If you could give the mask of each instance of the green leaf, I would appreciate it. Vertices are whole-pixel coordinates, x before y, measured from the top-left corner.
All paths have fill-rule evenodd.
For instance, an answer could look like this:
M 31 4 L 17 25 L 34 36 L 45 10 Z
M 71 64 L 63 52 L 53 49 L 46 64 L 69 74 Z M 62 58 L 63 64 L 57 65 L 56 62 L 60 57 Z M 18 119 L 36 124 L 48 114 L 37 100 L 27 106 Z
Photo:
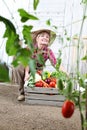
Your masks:
M 87 0 L 82 0 L 82 3 L 87 4 Z
M 23 9 L 18 9 L 19 14 L 20 12 L 21 20 L 22 22 L 26 22 L 28 20 L 40 20 L 35 16 L 30 14 Z
M 81 97 L 83 99 L 87 98 L 86 97 L 86 92 L 84 92 L 86 91 L 82 92 Z
M 9 82 L 10 81 L 9 78 L 9 70 L 4 62 L 3 65 L 1 62 L 0 64 L 0 82 Z
M 62 59 L 61 58 L 61 50 L 59 50 L 58 55 L 57 62 L 55 66 L 56 71 L 60 71 L 59 70 L 61 63 Z
M 70 41 L 70 37 L 67 37 L 66 40 L 69 41 Z
M 83 77 L 80 77 L 78 81 L 79 82 L 79 86 L 85 88 L 85 84 L 84 79 Z
M 71 80 L 69 80 L 67 84 L 67 90 L 68 94 L 71 94 L 72 93 L 73 85 Z
M 25 48 L 21 48 L 17 53 L 15 59 L 12 63 L 15 67 L 16 66 L 20 63 L 24 65 L 25 66 L 29 65 L 28 64 L 29 58 L 31 56 L 31 52 Z
M 15 67 L 17 67 L 19 65 L 19 61 L 16 57 L 15 60 L 12 61 L 12 65 Z
M 35 60 L 31 59 L 29 61 L 29 66 L 31 74 L 33 77 L 34 79 L 35 77 L 36 68 L 35 65 Z
M 16 33 L 16 30 L 14 26 L 11 21 L 1 16 L 0 17 L 0 21 L 3 22 L 6 26 L 6 30 L 4 36 L 5 37 L 11 36 L 10 35 L 11 32 L 9 31 L 14 31 L 12 32 Z
M 32 40 L 31 31 L 33 27 L 34 26 L 30 26 L 24 25 L 23 27 L 23 31 L 22 31 L 25 42 L 25 44 L 32 43 Z
M 81 59 L 83 60 L 87 60 L 87 55 L 86 55 Z
M 51 74 L 51 78 L 52 77 L 58 78 L 58 72 L 54 71 L 56 72 L 52 72 Z
M 19 37 L 16 33 L 16 30 L 14 26 L 11 21 L 1 16 L 0 17 L 0 21 L 2 21 L 6 26 L 6 30 L 3 37 L 5 37 L 3 38 L 7 37 L 6 46 L 6 51 L 9 56 L 14 55 L 15 55 L 17 51 L 20 47 L 19 42 Z
M 43 56 L 41 55 L 43 54 L 38 54 L 37 57 L 38 63 L 45 65 Z
M 8 37 L 8 39 L 6 43 L 6 51 L 9 56 L 14 55 L 16 55 L 17 52 L 20 47 L 19 42 L 19 36 L 15 34 L 13 33 L 15 32 L 11 32 L 10 37 Z
M 61 63 L 61 59 L 57 59 L 57 60 L 56 67 L 55 65 L 57 72 L 59 70 Z
M 44 80 L 50 77 L 50 73 L 47 71 L 43 71 L 42 76 L 43 81 Z
M 54 25 L 52 26 L 54 29 L 58 29 L 58 27 Z
M 50 20 L 49 18 L 46 22 L 46 24 L 50 26 L 51 24 Z
M 39 3 L 39 0 L 34 0 L 33 2 L 33 6 L 34 10 L 36 10 Z
M 22 31 L 25 42 L 25 44 L 27 44 L 30 50 L 33 51 L 34 45 L 33 47 L 32 40 L 31 31 L 33 27 L 34 26 L 30 26 L 24 25 L 23 27 L 23 31 Z
M 64 33 L 64 35 L 67 35 L 67 30 L 65 28 Z
M 17 54 L 17 56 L 24 56 L 26 59 L 26 57 L 30 57 L 31 56 L 31 52 L 25 48 L 21 48 Z
M 67 98 L 70 99 L 72 96 L 73 85 L 71 80 L 70 79 L 67 83 L 67 85 L 65 89 Z
M 63 90 L 64 89 L 64 85 L 62 79 L 58 79 L 57 84 L 57 88 L 58 86 L 59 90 Z

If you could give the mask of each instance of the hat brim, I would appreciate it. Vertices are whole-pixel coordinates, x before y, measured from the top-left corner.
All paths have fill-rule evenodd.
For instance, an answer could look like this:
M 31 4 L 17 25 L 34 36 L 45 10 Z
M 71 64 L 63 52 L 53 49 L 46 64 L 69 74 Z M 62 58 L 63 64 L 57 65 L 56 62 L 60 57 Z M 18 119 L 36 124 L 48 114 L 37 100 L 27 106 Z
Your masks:
M 35 44 L 37 35 L 41 33 L 42 32 L 46 32 L 50 35 L 50 39 L 49 46 L 53 43 L 56 37 L 56 33 L 51 30 L 47 29 L 40 29 L 42 30 L 38 30 L 31 32 L 32 36 L 32 39 Z

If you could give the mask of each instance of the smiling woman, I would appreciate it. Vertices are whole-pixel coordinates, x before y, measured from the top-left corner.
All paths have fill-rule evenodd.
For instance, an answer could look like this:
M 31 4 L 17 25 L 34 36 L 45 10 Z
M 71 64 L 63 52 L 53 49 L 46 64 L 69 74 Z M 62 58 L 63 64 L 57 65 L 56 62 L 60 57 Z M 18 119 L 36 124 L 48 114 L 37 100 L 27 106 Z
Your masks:
M 36 39 L 37 44 L 38 42 L 38 48 L 41 49 L 45 46 L 48 46 L 48 44 L 50 40 L 50 36 L 47 32 L 43 32 L 39 34 L 38 35 Z
M 52 30 L 44 29 L 40 29 L 42 30 L 37 30 L 32 32 L 32 37 L 33 43 L 32 43 L 34 46 L 34 51 L 32 55 L 33 56 L 31 56 L 35 63 L 35 67 L 36 71 L 41 70 L 42 72 L 45 65 L 45 62 L 49 59 L 53 67 L 54 66 L 56 65 L 56 59 L 53 52 L 52 51 L 49 47 L 49 45 L 53 43 L 53 41 L 56 37 L 56 34 L 51 31 Z M 21 68 L 19 65 L 18 67 L 13 69 L 13 78 L 12 76 L 13 81 L 14 81 L 19 84 L 19 92 L 18 101 L 24 100 L 24 83 L 27 79 L 28 81 L 29 75 L 29 74 L 31 71 L 31 67 L 29 66 L 28 65 L 25 69 L 22 65 Z

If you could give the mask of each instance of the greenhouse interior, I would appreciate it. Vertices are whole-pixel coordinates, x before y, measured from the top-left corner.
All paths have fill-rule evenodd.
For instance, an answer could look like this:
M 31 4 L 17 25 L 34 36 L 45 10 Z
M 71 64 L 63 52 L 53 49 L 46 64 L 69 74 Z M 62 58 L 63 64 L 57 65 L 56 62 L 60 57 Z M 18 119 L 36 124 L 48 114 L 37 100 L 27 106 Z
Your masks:
M 0 5 L 0 29 L 1 27 L 0 36 L 0 98 L 1 106 L 0 115 L 1 119 L 0 124 L 0 130 L 63 130 L 87 130 L 87 0 L 30 0 L 1 0 Z

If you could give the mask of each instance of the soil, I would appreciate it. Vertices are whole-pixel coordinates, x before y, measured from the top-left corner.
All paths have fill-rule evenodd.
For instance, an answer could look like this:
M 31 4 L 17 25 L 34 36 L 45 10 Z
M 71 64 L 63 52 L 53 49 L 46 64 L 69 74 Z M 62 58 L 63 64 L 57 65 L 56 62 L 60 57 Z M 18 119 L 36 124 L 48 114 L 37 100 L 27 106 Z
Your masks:
M 72 117 L 68 119 L 66 119 L 62 116 L 61 111 L 61 107 L 46 106 L 34 105 L 30 105 L 24 102 L 25 101 L 19 102 L 17 101 L 18 91 L 18 90 L 17 86 L 8 86 L 0 85 L 0 130 L 81 130 L 81 125 L 80 119 L 79 110 L 76 108 L 74 113 Z

